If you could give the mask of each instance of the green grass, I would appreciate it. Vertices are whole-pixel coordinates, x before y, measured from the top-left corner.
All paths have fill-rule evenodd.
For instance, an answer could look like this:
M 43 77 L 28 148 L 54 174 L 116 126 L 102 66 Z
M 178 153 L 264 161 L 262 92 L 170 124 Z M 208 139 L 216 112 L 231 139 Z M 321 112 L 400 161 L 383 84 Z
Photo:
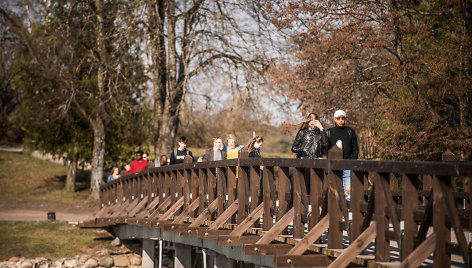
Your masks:
M 63 191 L 65 180 L 67 173 L 67 166 L 65 166 L 47 161 L 34 158 L 25 153 L 20 153 L 0 152 L 0 202 L 32 202 L 36 201 L 59 202 L 68 204 L 72 204 L 82 200 L 86 200 L 89 194 L 88 189 L 73 193 Z
M 111 241 L 98 239 L 97 238 L 110 236 L 102 231 L 90 229 L 79 229 L 78 227 L 59 221 L 36 221 L 34 222 L 0 222 L 0 261 L 14 256 L 31 258 L 36 257 L 44 257 L 48 258 L 59 257 L 72 257 L 83 254 L 89 254 L 94 251 L 94 248 L 106 246 Z

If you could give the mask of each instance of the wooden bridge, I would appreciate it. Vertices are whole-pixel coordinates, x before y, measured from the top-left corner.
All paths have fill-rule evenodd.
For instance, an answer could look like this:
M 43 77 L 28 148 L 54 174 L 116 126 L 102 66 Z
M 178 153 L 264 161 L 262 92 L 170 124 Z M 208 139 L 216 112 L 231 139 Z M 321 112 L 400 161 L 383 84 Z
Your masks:
M 122 239 L 141 239 L 143 243 L 143 267 L 155 267 L 154 261 L 161 253 L 155 252 L 156 242 L 162 250 L 162 242 L 172 242 L 175 250 L 175 267 L 190 267 L 196 251 L 203 253 L 205 267 L 231 267 L 238 262 L 243 266 L 270 267 L 360 267 L 414 267 L 423 266 L 446 267 L 471 267 L 470 229 L 472 225 L 471 209 L 472 177 L 472 163 L 448 161 L 436 162 L 419 162 L 342 160 L 342 152 L 335 147 L 329 153 L 328 159 L 294 159 L 248 158 L 242 153 L 239 159 L 198 163 L 187 162 L 183 164 L 151 169 L 128 175 L 101 187 L 101 209 L 90 219 L 82 223 L 82 227 L 107 228 Z M 342 170 L 352 170 L 351 185 L 352 189 L 351 202 L 343 197 Z

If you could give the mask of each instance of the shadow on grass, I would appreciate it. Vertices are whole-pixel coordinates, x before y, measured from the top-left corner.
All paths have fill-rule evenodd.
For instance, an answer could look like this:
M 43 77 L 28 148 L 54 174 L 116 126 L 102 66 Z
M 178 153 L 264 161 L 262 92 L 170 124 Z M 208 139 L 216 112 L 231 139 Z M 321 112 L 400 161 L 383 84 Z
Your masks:
M 89 190 L 90 186 L 90 180 L 91 172 L 87 170 L 78 170 L 75 185 L 75 190 L 76 192 L 80 192 L 85 190 Z M 67 177 L 66 175 L 62 175 L 60 176 L 56 176 L 50 179 L 48 183 L 47 182 L 47 187 L 48 187 L 59 190 L 64 188 L 65 186 L 66 181 Z

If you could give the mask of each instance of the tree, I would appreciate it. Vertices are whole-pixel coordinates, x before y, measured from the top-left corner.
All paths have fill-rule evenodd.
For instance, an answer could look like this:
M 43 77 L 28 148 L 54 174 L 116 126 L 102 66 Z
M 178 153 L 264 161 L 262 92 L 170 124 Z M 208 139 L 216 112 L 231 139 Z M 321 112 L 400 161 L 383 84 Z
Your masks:
M 470 7 L 469 1 L 309 1 L 259 1 L 266 14 L 279 29 L 290 34 L 293 47 L 293 57 L 279 66 L 273 66 L 271 80 L 293 98 L 301 100 L 303 109 L 321 111 L 329 119 L 333 111 L 340 108 L 347 109 L 350 115 L 349 122 L 362 132 L 373 133 L 378 156 L 393 159 L 437 159 L 448 147 L 464 157 L 471 152 L 471 121 L 464 120 L 471 113 L 462 108 L 470 103 Z
M 173 144 L 178 128 L 183 104 L 192 81 L 201 74 L 218 70 L 236 83 L 242 83 L 241 77 L 249 78 L 263 73 L 267 58 L 256 49 L 264 35 L 260 33 L 261 28 L 256 25 L 262 22 L 250 16 L 258 14 L 251 9 L 253 1 L 234 1 L 212 0 L 182 1 L 169 0 L 163 1 L 153 1 L 149 0 L 145 2 L 146 12 L 146 31 L 150 62 L 150 74 L 153 87 L 153 140 L 156 160 L 161 154 L 167 154 L 172 150 Z M 244 90 L 250 90 L 250 83 L 246 81 Z M 254 25 L 244 25 L 244 20 L 254 22 Z
M 58 120 L 65 120 L 78 114 L 87 122 L 93 133 L 92 170 L 91 183 L 92 197 L 98 200 L 99 184 L 103 178 L 103 168 L 105 161 L 105 139 L 108 132 L 106 126 L 111 120 L 115 120 L 114 125 L 126 124 L 134 118 L 143 89 L 143 78 L 139 55 L 139 39 L 132 38 L 135 31 L 126 27 L 126 8 L 120 7 L 124 2 L 103 2 L 98 0 L 94 2 L 73 2 L 59 1 L 50 6 L 42 7 L 45 19 L 34 24 L 32 33 L 28 32 L 19 16 L 4 9 L 0 9 L 1 16 L 11 27 L 22 43 L 26 59 L 23 65 L 30 75 L 18 80 L 18 87 L 30 94 L 36 94 L 44 113 L 56 116 Z M 74 140 L 69 140 L 73 149 L 75 145 Z M 19 83 L 30 83 L 26 86 Z M 25 106 L 29 109 L 35 106 Z M 66 122 L 75 122 L 73 119 Z M 35 83 L 30 82 L 35 79 Z

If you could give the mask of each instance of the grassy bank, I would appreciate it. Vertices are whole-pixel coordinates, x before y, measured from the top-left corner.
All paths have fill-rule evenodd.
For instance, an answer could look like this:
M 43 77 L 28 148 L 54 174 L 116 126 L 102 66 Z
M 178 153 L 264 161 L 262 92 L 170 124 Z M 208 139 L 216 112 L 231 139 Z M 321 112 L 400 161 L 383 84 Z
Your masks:
M 64 186 L 68 167 L 47 161 L 34 158 L 25 153 L 20 153 L 0 152 L 0 186 L 0 202 L 14 203 L 17 202 L 34 202 L 39 201 L 54 202 L 58 202 L 66 204 L 72 204 L 86 200 L 89 194 L 89 190 L 84 188 L 87 183 L 85 178 L 81 181 L 79 180 L 80 191 L 73 193 L 66 192 L 62 190 Z
M 55 257 L 73 257 L 77 255 L 88 254 L 92 254 L 105 248 L 110 248 L 110 235 L 103 230 L 95 229 L 80 229 L 76 226 L 70 225 L 66 222 L 54 221 L 37 221 L 33 222 L 0 222 L 0 261 L 14 256 L 31 258 L 38 257 L 54 258 Z

